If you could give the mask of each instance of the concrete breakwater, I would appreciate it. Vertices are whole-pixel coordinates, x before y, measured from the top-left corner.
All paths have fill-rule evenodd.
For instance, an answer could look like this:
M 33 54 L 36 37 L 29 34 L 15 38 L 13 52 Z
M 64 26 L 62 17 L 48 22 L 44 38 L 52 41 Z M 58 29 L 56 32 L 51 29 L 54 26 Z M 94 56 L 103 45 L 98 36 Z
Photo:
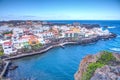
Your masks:
M 4 61 L 5 65 L 3 70 L 0 75 L 0 80 L 2 80 L 4 75 L 7 70 L 8 66 L 10 62 L 11 61 Z

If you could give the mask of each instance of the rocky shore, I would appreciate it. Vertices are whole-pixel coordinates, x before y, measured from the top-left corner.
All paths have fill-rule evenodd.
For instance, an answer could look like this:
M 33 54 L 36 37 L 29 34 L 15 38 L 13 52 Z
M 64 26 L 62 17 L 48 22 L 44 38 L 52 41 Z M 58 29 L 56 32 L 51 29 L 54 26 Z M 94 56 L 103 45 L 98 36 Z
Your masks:
M 115 38 L 117 35 L 113 33 L 112 33 L 108 35 L 99 36 L 95 36 L 88 38 L 79 39 L 77 42 L 79 43 L 77 44 L 85 44 L 95 42 L 99 40 L 105 39 L 104 40 L 106 39 Z
M 88 55 L 84 58 L 83 59 L 80 63 L 79 69 L 78 70 L 75 74 L 74 76 L 75 80 L 120 80 L 120 54 L 118 53 L 113 53 L 105 51 L 98 53 L 94 55 Z
M 106 65 L 106 66 L 101 67 L 103 68 L 99 68 L 95 71 L 94 76 L 91 77 L 91 80 L 101 80 L 99 79 L 104 80 L 120 80 L 120 66 L 111 66 Z

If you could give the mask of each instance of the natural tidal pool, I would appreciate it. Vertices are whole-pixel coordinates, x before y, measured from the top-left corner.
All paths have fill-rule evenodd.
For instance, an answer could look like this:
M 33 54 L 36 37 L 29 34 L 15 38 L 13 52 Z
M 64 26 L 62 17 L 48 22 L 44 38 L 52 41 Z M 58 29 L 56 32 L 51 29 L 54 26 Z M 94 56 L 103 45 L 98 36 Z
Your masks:
M 14 62 L 14 64 L 18 65 L 18 68 L 14 70 L 8 72 L 8 75 L 7 73 L 6 77 L 10 77 L 13 80 L 22 80 L 26 79 L 31 80 L 74 80 L 74 75 L 77 70 L 78 70 L 79 64 L 82 59 L 83 58 L 87 55 L 90 54 L 94 54 L 98 52 L 103 50 L 107 50 L 115 52 L 120 52 L 120 23 L 118 22 L 112 22 L 114 23 L 109 22 L 99 22 L 99 24 L 101 23 L 101 25 L 105 25 L 116 26 L 113 28 L 108 28 L 110 31 L 116 33 L 118 36 L 115 38 L 108 40 L 101 40 L 97 42 L 88 44 L 86 45 L 66 45 L 64 49 L 60 47 L 55 47 L 57 48 L 52 49 L 45 53 L 33 56 L 23 58 L 12 61 Z

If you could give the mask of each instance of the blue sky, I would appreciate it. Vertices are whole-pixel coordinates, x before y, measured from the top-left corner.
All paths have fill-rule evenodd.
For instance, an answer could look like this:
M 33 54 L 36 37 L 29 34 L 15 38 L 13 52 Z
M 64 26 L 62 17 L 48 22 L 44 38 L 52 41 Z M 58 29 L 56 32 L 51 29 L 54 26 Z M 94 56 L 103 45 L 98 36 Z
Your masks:
M 13 19 L 15 20 L 22 19 L 24 20 L 29 19 L 46 20 L 120 20 L 120 0 L 0 0 L 0 20 L 9 20 Z

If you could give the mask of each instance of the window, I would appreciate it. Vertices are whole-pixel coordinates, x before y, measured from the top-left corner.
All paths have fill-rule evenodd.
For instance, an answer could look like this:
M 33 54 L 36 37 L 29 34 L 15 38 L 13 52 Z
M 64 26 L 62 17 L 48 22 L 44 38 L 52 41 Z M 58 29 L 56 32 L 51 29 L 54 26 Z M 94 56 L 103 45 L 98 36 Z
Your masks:
M 3 49 L 8 49 L 6 47 Z
M 10 48 L 12 47 L 7 47 Z

